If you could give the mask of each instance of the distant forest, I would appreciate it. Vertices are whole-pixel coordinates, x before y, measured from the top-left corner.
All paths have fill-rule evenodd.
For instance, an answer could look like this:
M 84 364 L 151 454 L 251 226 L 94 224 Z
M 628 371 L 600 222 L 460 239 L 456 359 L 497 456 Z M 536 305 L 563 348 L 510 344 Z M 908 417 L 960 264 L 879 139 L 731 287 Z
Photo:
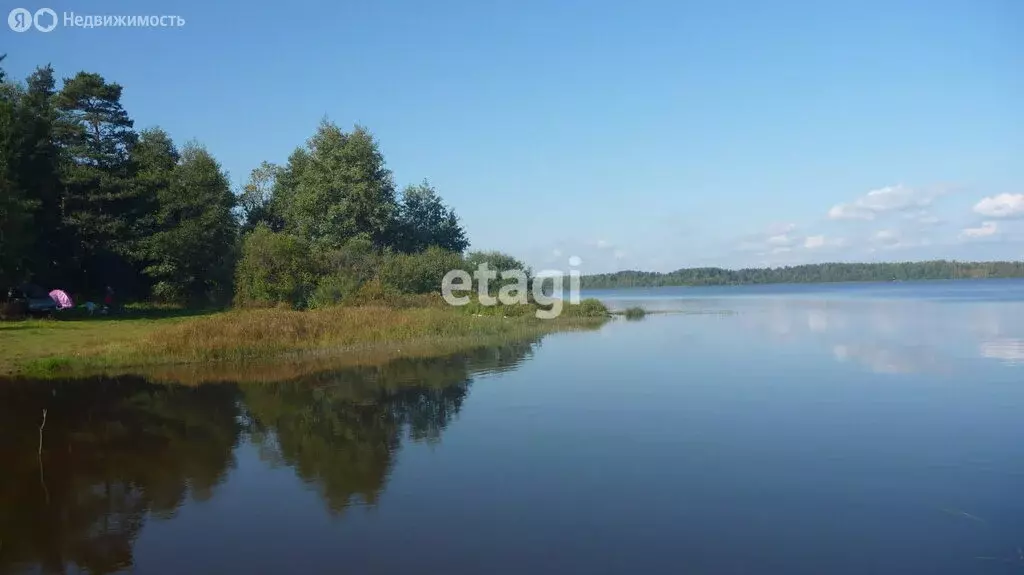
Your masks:
M 963 262 L 939 260 L 937 261 L 886 263 L 826 263 L 774 268 L 753 268 L 734 270 L 719 268 L 688 268 L 666 273 L 633 271 L 623 271 L 607 274 L 586 275 L 581 278 L 581 288 L 594 289 L 641 287 L 725 285 L 787 283 L 815 283 L 908 280 L 930 280 L 986 278 L 1024 278 L 1024 262 Z

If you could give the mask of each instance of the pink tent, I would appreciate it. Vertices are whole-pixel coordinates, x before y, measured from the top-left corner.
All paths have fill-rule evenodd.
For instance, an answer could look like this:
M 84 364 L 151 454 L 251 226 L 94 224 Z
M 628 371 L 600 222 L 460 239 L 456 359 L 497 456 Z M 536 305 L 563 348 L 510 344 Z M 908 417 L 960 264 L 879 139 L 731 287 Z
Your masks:
M 49 295 L 56 303 L 59 309 L 73 308 L 73 302 L 66 292 L 59 290 L 54 290 L 49 293 Z

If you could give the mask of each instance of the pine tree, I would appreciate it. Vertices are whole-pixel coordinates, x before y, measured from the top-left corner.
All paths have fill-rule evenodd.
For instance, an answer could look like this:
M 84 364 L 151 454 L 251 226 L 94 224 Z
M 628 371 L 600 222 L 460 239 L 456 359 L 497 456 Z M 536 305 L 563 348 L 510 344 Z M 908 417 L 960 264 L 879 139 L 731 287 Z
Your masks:
M 14 285 L 28 279 L 29 254 L 34 242 L 31 218 L 34 207 L 17 180 L 15 169 L 19 161 L 20 150 L 16 127 L 18 109 L 17 104 L 20 95 L 16 88 L 4 82 L 0 84 L 0 286 Z M 0 79 L 4 75 L 0 71 Z
M 461 253 L 468 247 L 469 243 L 454 211 L 443 203 L 436 190 L 425 180 L 421 185 L 407 187 L 403 192 L 397 215 L 393 243 L 398 250 L 408 253 L 421 252 L 431 246 L 436 246 L 449 251 Z
M 36 232 L 31 253 L 30 267 L 35 282 L 47 286 L 58 286 L 69 263 L 67 259 L 69 238 L 62 219 L 62 188 L 59 169 L 59 153 L 54 140 L 56 113 L 54 107 L 55 81 L 52 66 L 39 67 L 27 80 L 26 89 L 20 99 L 16 121 L 16 128 L 20 153 L 13 169 L 18 184 L 33 201 L 33 228 Z
M 73 255 L 80 270 L 79 288 L 96 293 L 105 285 L 117 284 L 118 289 L 130 293 L 139 291 L 137 267 L 142 258 L 141 242 L 149 216 L 155 206 L 133 182 L 130 153 L 137 140 L 132 121 L 120 103 L 122 88 L 96 74 L 82 72 L 67 80 L 56 98 L 58 117 L 56 136 L 62 155 L 61 172 L 64 188 L 62 220 L 74 235 Z

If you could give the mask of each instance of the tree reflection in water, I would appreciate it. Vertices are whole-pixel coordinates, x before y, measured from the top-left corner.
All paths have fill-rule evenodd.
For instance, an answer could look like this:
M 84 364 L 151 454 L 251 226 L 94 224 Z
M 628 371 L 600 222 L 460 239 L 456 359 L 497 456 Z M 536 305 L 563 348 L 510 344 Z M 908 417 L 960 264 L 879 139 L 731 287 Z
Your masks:
M 317 487 L 330 511 L 339 513 L 356 501 L 371 505 L 377 502 L 394 462 L 394 454 L 405 437 L 414 441 L 436 441 L 458 412 L 468 392 L 472 377 L 478 373 L 512 368 L 529 355 L 536 341 L 526 341 L 495 348 L 482 348 L 469 353 L 443 358 L 397 360 L 379 367 L 364 367 L 306 377 L 283 383 L 242 385 L 242 391 L 248 412 L 248 425 L 268 460 L 292 467 L 304 481 Z
M 234 450 L 246 437 L 258 446 L 268 462 L 292 467 L 301 479 L 317 488 L 331 513 L 339 513 L 355 502 L 374 504 L 379 500 L 402 440 L 436 441 L 460 410 L 474 375 L 513 368 L 530 354 L 537 342 L 533 339 L 442 358 L 395 360 L 384 365 L 315 373 L 272 384 L 235 382 L 197 385 L 155 384 L 139 377 L 96 378 L 67 381 L 0 380 L 0 510 L 0 573 L 30 570 L 56 574 L 72 569 L 93 573 L 113 573 L 133 566 L 133 546 L 147 519 L 172 519 L 184 502 L 208 500 L 235 465 Z M 39 429 L 44 408 L 48 413 L 39 452 Z
M 0 571 L 32 566 L 45 572 L 63 572 L 68 565 L 93 573 L 110 573 L 132 565 L 132 545 L 148 515 L 170 518 L 186 499 L 207 499 L 233 464 L 233 450 L 239 439 L 237 387 L 222 385 L 195 387 L 152 385 L 137 377 L 50 382 L 36 381 L 0 382 L 0 454 L 4 470 L 0 480 L 0 540 Z M 42 409 L 48 410 L 41 453 L 38 449 Z

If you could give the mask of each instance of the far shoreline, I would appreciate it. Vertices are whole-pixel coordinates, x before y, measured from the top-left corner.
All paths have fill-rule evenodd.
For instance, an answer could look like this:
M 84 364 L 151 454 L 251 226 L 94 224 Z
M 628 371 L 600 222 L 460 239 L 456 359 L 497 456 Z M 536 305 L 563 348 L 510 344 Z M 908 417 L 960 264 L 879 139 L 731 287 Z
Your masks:
M 633 270 L 624 270 L 612 273 L 590 274 L 581 276 L 581 290 L 620 289 L 662 287 L 702 287 L 746 285 L 806 284 L 864 283 L 886 283 L 980 279 L 1024 279 L 1024 261 L 992 261 L 972 262 L 945 260 L 931 260 L 912 262 L 845 263 L 831 262 L 784 267 L 728 269 L 719 267 L 683 268 L 668 272 L 648 272 Z
M 694 289 L 745 288 L 753 288 L 775 286 L 830 286 L 878 284 L 882 285 L 897 284 L 918 284 L 948 282 L 975 282 L 1024 281 L 1024 276 L 1020 277 L 966 278 L 931 278 L 900 280 L 856 280 L 809 282 L 784 282 L 701 284 L 640 285 L 592 288 L 586 287 L 581 288 L 581 296 L 592 296 L 596 293 L 635 290 L 650 290 L 683 288 Z

